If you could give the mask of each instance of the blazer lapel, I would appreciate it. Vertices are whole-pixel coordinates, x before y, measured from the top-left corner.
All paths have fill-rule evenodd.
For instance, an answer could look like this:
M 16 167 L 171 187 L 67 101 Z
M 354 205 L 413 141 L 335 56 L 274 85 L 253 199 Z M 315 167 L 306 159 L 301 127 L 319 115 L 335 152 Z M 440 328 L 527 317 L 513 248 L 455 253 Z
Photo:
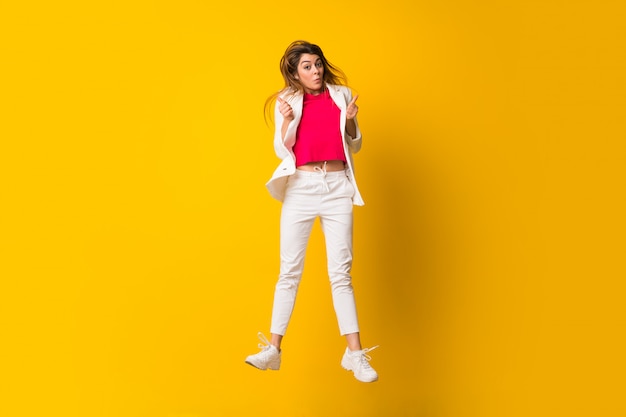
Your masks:
M 332 99 L 335 102 L 342 112 L 346 112 L 346 104 L 345 99 L 340 88 L 338 86 L 330 85 L 327 84 L 327 89 L 328 89 Z

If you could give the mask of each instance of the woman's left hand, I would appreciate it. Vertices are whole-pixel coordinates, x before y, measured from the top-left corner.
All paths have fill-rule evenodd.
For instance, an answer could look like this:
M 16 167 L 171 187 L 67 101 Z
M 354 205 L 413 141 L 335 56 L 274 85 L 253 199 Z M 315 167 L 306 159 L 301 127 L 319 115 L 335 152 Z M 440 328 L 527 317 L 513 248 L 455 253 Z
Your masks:
M 346 111 L 346 117 L 349 121 L 355 118 L 358 112 L 358 107 L 355 103 L 359 96 L 357 94 L 348 105 Z

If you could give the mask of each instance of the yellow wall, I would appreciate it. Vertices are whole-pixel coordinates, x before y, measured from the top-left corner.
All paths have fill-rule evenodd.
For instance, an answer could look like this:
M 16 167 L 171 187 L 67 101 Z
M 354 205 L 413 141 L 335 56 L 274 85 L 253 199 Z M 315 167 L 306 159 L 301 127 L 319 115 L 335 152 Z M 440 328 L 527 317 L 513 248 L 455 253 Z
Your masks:
M 618 1 L 539 1 L 405 1 L 234 2 L 138 1 L 13 3 L 0 11 L 2 78 L 0 125 L 0 247 L 2 355 L 0 416 L 20 416 L 422 416 L 426 417 L 624 415 L 624 343 L 623 286 L 625 90 L 624 7 Z M 370 385 L 360 384 L 338 366 L 345 342 L 339 337 L 324 268 L 323 238 L 317 226 L 313 235 L 300 294 L 285 346 L 281 372 L 260 372 L 242 363 L 245 356 L 256 351 L 256 331 L 267 332 L 276 272 L 279 204 L 263 188 L 275 165 L 271 130 L 263 123 L 263 100 L 282 85 L 277 63 L 286 45 L 300 37 L 321 45 L 329 59 L 344 70 L 358 94 L 364 145 L 355 162 L 366 207 L 356 208 L 354 281 L 365 346 L 382 345 L 371 355 L 381 381 Z

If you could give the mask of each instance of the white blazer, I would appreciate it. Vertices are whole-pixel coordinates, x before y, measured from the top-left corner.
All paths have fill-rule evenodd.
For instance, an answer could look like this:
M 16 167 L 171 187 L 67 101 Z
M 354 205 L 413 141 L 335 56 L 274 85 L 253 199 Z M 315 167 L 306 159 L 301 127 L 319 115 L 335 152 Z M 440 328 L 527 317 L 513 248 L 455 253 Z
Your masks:
M 277 102 L 275 108 L 275 124 L 274 147 L 276 154 L 282 161 L 276 169 L 266 186 L 273 197 L 282 202 L 284 199 L 288 176 L 293 175 L 296 170 L 296 160 L 293 148 L 296 141 L 296 132 L 302 116 L 303 100 L 303 94 L 286 91 L 279 95 L 292 106 L 294 117 L 287 129 L 284 141 L 283 142 L 281 130 L 284 118 L 278 109 L 279 103 Z M 356 137 L 351 137 L 346 131 L 346 109 L 352 98 L 352 92 L 348 87 L 328 84 L 326 86 L 332 99 L 340 109 L 340 126 L 343 142 L 343 146 L 348 166 L 347 170 L 348 176 L 356 190 L 352 200 L 354 205 L 362 206 L 364 204 L 354 177 L 354 165 L 352 155 L 360 150 L 362 142 L 361 133 L 356 118 L 354 119 L 356 126 Z

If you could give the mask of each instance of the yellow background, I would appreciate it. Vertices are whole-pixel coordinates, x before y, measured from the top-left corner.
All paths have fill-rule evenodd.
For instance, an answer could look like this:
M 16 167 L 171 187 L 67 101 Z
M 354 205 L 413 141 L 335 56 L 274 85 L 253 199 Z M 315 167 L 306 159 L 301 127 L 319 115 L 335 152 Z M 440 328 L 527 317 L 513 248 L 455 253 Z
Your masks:
M 0 415 L 5 416 L 421 416 L 425 417 L 625 415 L 624 391 L 624 155 L 626 96 L 625 7 L 620 1 L 540 1 L 338 1 L 299 2 L 119 1 L 98 2 L 5 2 L 0 9 L 1 108 L 0 113 L 0 298 L 1 326 Z M 263 121 L 263 100 L 283 85 L 277 64 L 286 46 L 296 38 L 316 42 L 347 75 L 359 98 L 364 147 L 356 157 L 357 174 L 366 205 L 355 209 L 355 284 L 364 346 L 381 345 L 371 356 L 381 381 L 363 385 L 338 366 L 346 342 L 339 336 L 324 268 L 323 236 L 316 226 L 295 313 L 284 346 L 283 366 L 279 372 L 260 372 L 242 363 L 246 355 L 257 351 L 256 331 L 268 332 L 272 296 L 278 268 L 278 204 L 263 187 L 277 163 L 272 147 L 272 131 Z

